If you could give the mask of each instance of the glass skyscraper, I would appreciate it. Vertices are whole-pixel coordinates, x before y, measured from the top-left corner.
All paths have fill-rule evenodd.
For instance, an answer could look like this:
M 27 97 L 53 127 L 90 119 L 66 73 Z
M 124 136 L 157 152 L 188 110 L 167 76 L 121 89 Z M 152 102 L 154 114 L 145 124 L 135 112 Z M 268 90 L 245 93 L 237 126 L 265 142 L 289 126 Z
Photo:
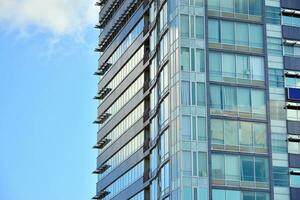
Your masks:
M 100 7 L 99 22 L 96 26 L 100 31 L 99 43 L 95 51 L 99 53 L 99 64 L 95 75 L 99 76 L 98 91 L 95 99 L 99 100 L 98 115 L 94 123 L 98 125 L 97 141 L 94 148 L 98 150 L 97 165 L 94 172 L 98 177 L 96 193 L 92 199 L 172 200 L 300 200 L 300 0 L 294 0 L 98 0 L 95 5 Z

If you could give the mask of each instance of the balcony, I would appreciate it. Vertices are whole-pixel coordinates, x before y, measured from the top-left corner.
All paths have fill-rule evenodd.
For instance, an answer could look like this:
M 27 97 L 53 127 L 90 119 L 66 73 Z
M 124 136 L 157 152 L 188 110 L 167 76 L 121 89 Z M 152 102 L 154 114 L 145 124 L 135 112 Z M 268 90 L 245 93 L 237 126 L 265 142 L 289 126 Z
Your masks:
M 294 72 L 288 71 L 290 72 L 285 72 L 285 77 L 299 78 L 300 78 L 300 73 L 296 72 Z
M 98 192 L 100 193 L 98 194 L 91 199 L 94 199 L 98 200 L 102 199 L 109 194 L 111 193 L 107 191 L 100 191 L 102 192 Z
M 105 98 L 111 91 L 113 89 L 109 88 L 103 88 L 103 89 L 99 91 L 97 96 L 94 97 L 94 99 L 100 99 L 98 100 L 102 99 L 101 100 Z
M 125 1 L 121 3 L 120 7 L 109 22 L 105 25 L 105 28 L 99 37 L 99 45 L 100 49 L 104 51 L 111 41 L 111 38 L 117 34 L 126 22 L 126 19 L 129 19 L 132 14 L 136 9 L 137 5 L 139 5 L 140 0 L 125 0 Z M 103 28 L 103 24 L 100 22 L 99 24 L 101 28 Z
M 105 4 L 102 5 L 102 8 L 99 13 L 99 20 L 100 24 L 104 26 L 107 23 L 117 10 L 120 5 L 120 1 L 123 1 L 121 0 L 105 0 Z
M 108 0 L 98 0 L 95 2 L 95 6 L 103 6 L 106 2 Z
M 107 169 L 111 167 L 110 165 L 105 164 L 99 167 L 94 171 L 93 170 L 93 174 L 100 174 L 104 173 Z
M 95 75 L 104 75 L 108 69 L 113 65 L 109 63 L 103 63 L 98 69 L 96 73 L 95 71 Z
M 93 147 L 93 148 L 100 149 L 104 148 L 111 140 L 112 139 L 110 139 L 105 138 L 101 140 L 94 146 Z
M 109 113 L 102 113 L 104 114 L 100 115 L 98 119 L 93 122 L 96 124 L 102 124 L 112 115 Z
M 288 139 L 288 141 L 293 142 L 300 142 L 300 138 L 298 137 L 289 136 Z

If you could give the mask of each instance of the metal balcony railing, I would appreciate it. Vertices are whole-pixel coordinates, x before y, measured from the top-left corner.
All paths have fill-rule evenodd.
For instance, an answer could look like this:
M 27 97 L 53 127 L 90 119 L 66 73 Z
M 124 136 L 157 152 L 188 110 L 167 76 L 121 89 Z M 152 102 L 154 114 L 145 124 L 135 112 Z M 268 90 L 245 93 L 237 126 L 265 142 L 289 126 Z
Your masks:
M 101 140 L 94 146 L 93 147 L 93 148 L 100 149 L 104 148 L 111 140 L 112 139 L 110 139 L 105 138 Z

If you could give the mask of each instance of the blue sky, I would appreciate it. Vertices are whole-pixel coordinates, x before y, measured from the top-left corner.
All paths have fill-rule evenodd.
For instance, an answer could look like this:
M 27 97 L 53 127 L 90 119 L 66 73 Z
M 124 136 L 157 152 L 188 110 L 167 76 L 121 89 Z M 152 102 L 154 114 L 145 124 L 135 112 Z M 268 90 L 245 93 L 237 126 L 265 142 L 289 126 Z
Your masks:
M 97 12 L 91 15 L 93 1 L 79 0 L 73 5 L 71 0 L 45 0 L 43 5 L 36 0 L 0 0 L 0 124 L 0 199 L 7 200 L 69 200 L 67 199 L 82 200 L 90 199 L 95 193 L 96 177 L 90 173 L 95 169 L 96 151 L 91 148 L 96 138 L 96 126 L 92 124 L 96 116 L 97 102 L 92 99 L 96 92 L 97 77 L 92 75 L 96 69 L 98 56 L 93 51 L 97 44 L 97 31 L 92 28 L 96 21 Z M 12 17 L 17 11 L 19 16 Z M 51 10 L 46 12 L 45 8 Z

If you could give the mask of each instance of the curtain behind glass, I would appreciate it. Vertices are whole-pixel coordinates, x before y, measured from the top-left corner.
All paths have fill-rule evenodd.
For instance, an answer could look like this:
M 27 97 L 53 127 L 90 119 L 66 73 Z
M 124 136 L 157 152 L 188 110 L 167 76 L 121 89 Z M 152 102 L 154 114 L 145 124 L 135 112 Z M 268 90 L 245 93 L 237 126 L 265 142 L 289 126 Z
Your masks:
M 217 52 L 210 52 L 209 55 L 209 69 L 210 79 L 213 80 L 221 80 L 222 70 L 222 60 L 221 53 Z
M 181 49 L 181 70 L 188 71 L 190 70 L 190 53 L 189 48 L 183 47 Z
M 224 93 L 223 91 L 224 107 L 224 109 L 230 111 L 235 111 L 236 109 L 236 89 L 235 87 L 225 86 L 223 88 Z
M 261 16 L 262 14 L 262 1 L 260 0 L 249 0 L 249 13 L 250 15 Z
M 240 179 L 240 172 L 239 161 L 239 157 L 237 156 L 232 156 L 226 155 L 225 160 L 225 176 L 226 180 L 230 180 L 239 181 Z
M 238 13 L 244 14 L 248 14 L 248 0 L 235 0 L 235 12 Z
M 265 103 L 265 95 L 264 91 L 260 90 L 254 90 L 253 88 L 251 97 L 252 105 L 252 112 L 255 113 L 265 115 L 266 110 Z
M 223 54 L 222 65 L 222 73 L 223 77 L 230 77 L 235 78 L 235 56 L 232 54 Z
M 189 15 L 180 15 L 181 21 L 180 20 L 181 25 L 180 28 L 181 26 L 181 36 L 184 37 L 189 37 Z
M 251 111 L 251 102 L 250 89 L 248 88 L 238 88 L 238 102 L 239 112 L 245 112 L 250 113 Z
M 224 155 L 212 155 L 212 178 L 215 179 L 224 180 L 225 178 L 225 170 Z
M 222 103 L 221 90 L 221 86 L 217 85 L 211 85 L 210 88 L 210 104 L 212 108 L 215 108 L 222 109 Z
M 236 58 L 236 63 L 237 77 L 240 79 L 244 79 L 249 80 L 250 78 L 250 69 L 248 61 L 248 56 L 237 55 Z
M 253 80 L 262 80 L 263 82 L 264 78 L 264 68 L 263 59 L 260 57 L 250 57 L 250 65 L 252 70 Z
M 222 11 L 225 12 L 233 13 L 234 11 L 234 0 L 224 0 L 226 1 L 222 1 L 221 8 Z

